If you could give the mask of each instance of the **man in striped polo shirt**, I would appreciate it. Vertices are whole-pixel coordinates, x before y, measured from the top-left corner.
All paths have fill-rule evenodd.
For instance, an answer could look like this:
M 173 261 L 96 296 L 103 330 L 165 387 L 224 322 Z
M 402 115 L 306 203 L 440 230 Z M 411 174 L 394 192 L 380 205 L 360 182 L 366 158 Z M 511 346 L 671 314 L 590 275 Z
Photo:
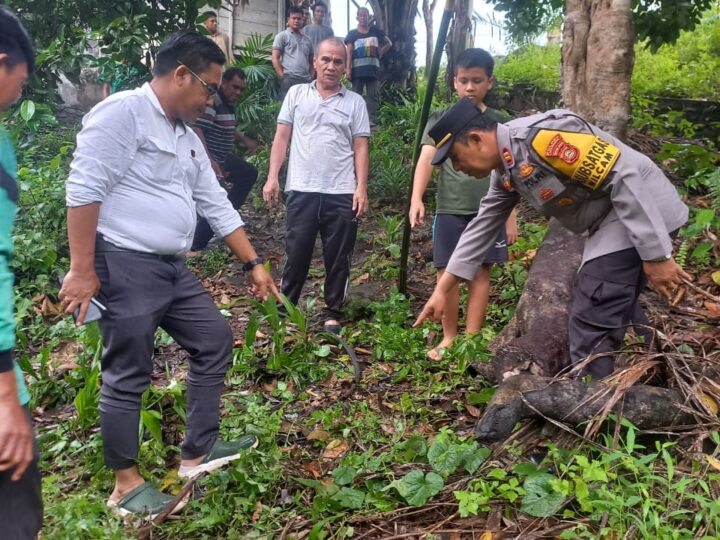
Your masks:
M 229 68 L 224 72 L 219 90 L 215 95 L 212 107 L 207 107 L 205 111 L 194 124 L 194 130 L 205 146 L 211 161 L 212 166 L 220 182 L 227 182 L 230 186 L 228 197 L 235 209 L 240 208 L 245 201 L 257 178 L 257 169 L 240 157 L 230 153 L 236 140 L 240 142 L 251 154 L 257 150 L 257 142 L 243 134 L 236 131 L 235 105 L 247 87 L 245 73 L 239 68 Z M 213 236 L 213 232 L 206 219 L 199 216 L 192 246 L 192 251 L 203 250 Z

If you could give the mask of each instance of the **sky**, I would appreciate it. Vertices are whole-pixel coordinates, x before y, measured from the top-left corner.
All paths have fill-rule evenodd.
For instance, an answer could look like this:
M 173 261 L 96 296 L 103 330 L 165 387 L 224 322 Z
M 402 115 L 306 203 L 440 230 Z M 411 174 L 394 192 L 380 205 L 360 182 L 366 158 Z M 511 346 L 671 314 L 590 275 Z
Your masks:
M 487 23 L 478 22 L 475 37 L 475 46 L 484 48 L 494 55 L 507 54 L 507 47 L 499 29 Z M 355 18 L 356 8 L 349 0 L 328 0 L 332 12 L 333 28 L 336 35 L 343 36 L 347 34 L 347 7 L 350 3 L 350 29 L 355 28 L 357 23 Z M 416 30 L 416 37 L 417 65 L 422 67 L 425 63 L 426 34 L 424 21 L 420 12 L 418 13 L 415 26 Z M 484 0 L 474 0 L 474 10 L 487 20 L 493 20 L 502 22 L 502 13 L 496 12 Z M 438 0 L 434 14 L 434 32 L 436 38 L 440 24 L 445 3 L 443 0 Z M 362 6 L 366 5 L 365 0 L 356 0 L 358 4 Z M 423 0 L 418 1 L 420 7 Z

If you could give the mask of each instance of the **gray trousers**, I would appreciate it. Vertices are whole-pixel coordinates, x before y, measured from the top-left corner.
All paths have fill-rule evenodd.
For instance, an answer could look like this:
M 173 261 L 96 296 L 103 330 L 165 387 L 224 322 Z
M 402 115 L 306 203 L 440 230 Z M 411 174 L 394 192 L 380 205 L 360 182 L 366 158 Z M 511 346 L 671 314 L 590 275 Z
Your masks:
M 233 341 L 231 329 L 200 282 L 188 269 L 183 256 L 160 256 L 123 251 L 96 252 L 95 268 L 101 283 L 100 299 L 108 309 L 99 323 L 103 339 L 102 376 L 100 415 L 106 465 L 112 469 L 125 469 L 136 463 L 139 446 L 138 431 L 142 395 L 150 384 L 153 367 L 154 335 L 158 327 L 164 328 L 189 354 L 189 372 L 187 376 L 187 391 L 186 430 L 181 453 L 183 459 L 192 459 L 207 453 L 216 439 L 218 431 L 220 398 Z
M 378 79 L 373 77 L 358 77 L 352 79 L 352 91 L 362 95 L 364 90 L 365 92 L 364 98 L 368 111 L 369 121 L 374 124 L 377 122 L 378 99 L 379 83 Z
M 569 318 L 569 343 L 571 362 L 577 363 L 589 355 L 619 350 L 622 346 L 627 326 L 632 323 L 646 325 L 648 322 L 637 299 L 647 282 L 643 269 L 643 262 L 634 248 L 630 248 L 593 259 L 585 263 L 577 275 L 573 290 L 573 295 Z M 591 375 L 595 381 L 611 374 L 614 368 L 614 360 L 612 355 L 596 358 L 585 368 L 582 375 Z M 639 334 L 649 338 L 651 334 L 648 330 L 638 329 Z

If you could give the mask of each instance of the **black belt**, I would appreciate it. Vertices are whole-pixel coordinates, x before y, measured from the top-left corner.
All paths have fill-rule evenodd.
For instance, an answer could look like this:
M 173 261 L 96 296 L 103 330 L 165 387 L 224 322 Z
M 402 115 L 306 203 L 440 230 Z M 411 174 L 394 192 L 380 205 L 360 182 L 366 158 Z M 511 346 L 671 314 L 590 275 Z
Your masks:
M 178 261 L 185 258 L 183 255 L 165 255 L 138 251 L 119 247 L 106 240 L 101 234 L 96 234 L 95 249 L 96 253 L 122 252 L 151 257 L 162 261 L 171 262 Z

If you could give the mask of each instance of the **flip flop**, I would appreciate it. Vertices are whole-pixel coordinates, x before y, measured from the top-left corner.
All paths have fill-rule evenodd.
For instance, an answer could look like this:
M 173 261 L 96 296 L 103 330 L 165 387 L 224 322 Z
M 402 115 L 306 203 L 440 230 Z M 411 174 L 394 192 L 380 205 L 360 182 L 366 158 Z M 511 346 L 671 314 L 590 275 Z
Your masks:
M 154 519 L 166 506 L 175 497 L 163 493 L 154 487 L 151 483 L 146 481 L 129 493 L 119 501 L 108 500 L 107 506 L 121 516 L 138 515 L 145 515 L 149 514 L 151 519 Z M 187 504 L 188 498 L 184 498 L 178 502 L 171 512 L 171 514 L 177 513 Z
M 324 324 L 324 331 L 330 333 L 337 335 L 340 335 L 342 327 L 341 326 L 337 321 L 326 321 Z
M 193 466 L 189 466 L 181 465 L 178 471 L 178 476 L 182 478 L 191 478 L 201 473 L 208 473 L 225 466 L 231 462 L 240 458 L 241 454 L 257 447 L 259 443 L 258 437 L 252 435 L 246 435 L 235 441 L 225 441 L 217 440 L 203 461 L 197 465 Z

